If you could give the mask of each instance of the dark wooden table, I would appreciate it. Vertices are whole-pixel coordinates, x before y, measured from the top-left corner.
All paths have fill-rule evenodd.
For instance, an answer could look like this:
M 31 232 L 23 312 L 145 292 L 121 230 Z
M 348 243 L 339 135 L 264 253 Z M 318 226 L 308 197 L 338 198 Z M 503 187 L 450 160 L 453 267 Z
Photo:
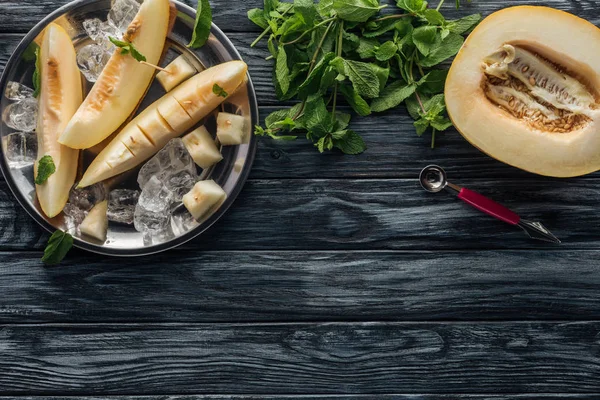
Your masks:
M 566 180 L 543 178 L 510 168 L 478 152 L 453 131 L 439 137 L 436 150 L 428 149 L 428 138 L 417 137 L 403 108 L 380 116 L 356 120 L 356 129 L 363 132 L 370 150 L 360 156 L 320 155 L 305 142 L 283 143 L 261 140 L 251 179 L 227 216 L 206 234 L 179 249 L 155 256 L 135 259 L 106 258 L 75 250 L 60 267 L 44 268 L 39 261 L 47 236 L 16 203 L 4 181 L 0 181 L 0 399 L 133 399 L 281 399 L 565 399 L 600 399 L 600 192 L 598 175 Z M 488 194 L 532 219 L 542 219 L 565 243 L 559 247 L 526 240 L 522 233 L 474 212 L 447 195 L 427 195 L 419 187 L 415 176 L 427 162 L 445 166 L 453 180 Z M 264 48 L 249 49 L 258 31 L 244 16 L 247 9 L 260 6 L 261 0 L 212 0 L 216 23 L 224 29 L 247 61 L 258 92 L 262 118 L 279 105 L 272 92 L 270 67 Z M 40 19 L 69 0 L 0 0 L 0 70 L 23 35 Z M 573 12 L 600 25 L 600 12 L 597 0 L 553 0 L 542 3 Z M 456 13 L 448 3 L 448 12 L 456 16 L 474 12 L 487 14 L 502 7 L 531 1 L 475 0 Z

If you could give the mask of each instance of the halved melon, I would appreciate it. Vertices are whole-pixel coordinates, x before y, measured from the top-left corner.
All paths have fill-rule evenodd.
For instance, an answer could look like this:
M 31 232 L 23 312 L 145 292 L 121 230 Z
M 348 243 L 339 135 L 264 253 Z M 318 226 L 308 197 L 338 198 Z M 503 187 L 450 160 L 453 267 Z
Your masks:
M 471 33 L 452 65 L 446 83 L 445 93 L 448 112 L 455 126 L 468 141 L 487 154 L 503 162 L 528 171 L 546 176 L 565 177 L 582 175 L 600 170 L 600 29 L 588 22 L 568 13 L 545 7 L 522 6 L 504 9 L 489 16 Z
M 43 156 L 48 155 L 52 157 L 56 170 L 43 185 L 36 185 L 36 192 L 41 208 L 46 215 L 51 218 L 59 214 L 67 203 L 70 190 L 76 178 L 79 152 L 58 143 L 58 138 L 81 103 L 83 95 L 80 73 L 76 61 L 76 54 L 70 37 L 62 27 L 53 23 L 45 29 L 40 49 L 41 83 L 41 89 L 38 101 L 39 105 L 39 112 L 37 125 L 38 149 L 38 154 L 34 169 L 35 177 L 38 172 L 38 162 Z
M 83 103 L 71 120 L 60 138 L 61 143 L 70 147 L 80 149 L 89 148 L 101 142 L 119 128 L 134 110 L 150 84 L 155 72 L 153 68 L 138 62 L 130 54 L 121 54 L 121 49 L 117 48 Z M 133 43 L 136 49 L 145 56 L 148 63 L 157 64 L 162 54 L 168 30 L 169 20 L 169 0 L 145 0 L 136 16 L 128 28 L 123 38 L 125 41 Z

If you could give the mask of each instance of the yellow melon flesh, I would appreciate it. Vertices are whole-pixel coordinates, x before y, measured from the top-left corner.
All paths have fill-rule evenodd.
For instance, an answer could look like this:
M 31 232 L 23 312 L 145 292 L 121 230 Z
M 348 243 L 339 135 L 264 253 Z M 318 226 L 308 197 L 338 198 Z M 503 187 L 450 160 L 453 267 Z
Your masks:
M 38 160 L 46 155 L 51 156 L 55 165 L 56 170 L 43 185 L 36 185 L 36 192 L 41 208 L 46 215 L 51 218 L 59 214 L 63 209 L 68 200 L 69 192 L 74 183 L 76 177 L 79 151 L 67 147 L 58 143 L 58 138 L 81 103 L 83 95 L 80 74 L 76 61 L 76 53 L 70 38 L 63 28 L 56 24 L 49 24 L 44 33 L 40 50 L 41 80 L 41 90 L 39 98 L 39 112 L 37 129 L 38 145 Z M 38 172 L 38 161 L 33 169 L 36 177 Z
M 138 62 L 130 55 L 121 53 L 121 49 L 116 49 L 97 81 L 83 103 L 74 116 L 60 138 L 61 143 L 73 148 L 84 149 L 92 147 L 105 139 L 120 127 L 134 110 L 150 84 L 155 72 L 153 68 Z M 148 63 L 157 64 L 162 54 L 169 23 L 169 0 L 145 0 L 140 9 L 124 36 L 124 40 L 133 43 L 137 50 L 146 57 Z
M 537 174 L 558 177 L 568 177 L 586 174 L 600 170 L 600 30 L 589 22 L 567 13 L 546 7 L 521 6 L 509 8 L 490 15 L 472 32 L 454 61 L 449 73 L 445 90 L 447 108 L 454 125 L 467 140 L 487 154 L 503 162 Z
M 152 104 L 126 125 L 94 160 L 87 170 L 79 183 L 79 187 L 85 187 L 104 180 L 131 169 L 139 165 L 151 157 L 157 152 L 170 140 L 183 134 L 210 113 L 226 99 L 213 92 L 213 87 L 216 83 L 228 93 L 232 94 L 246 82 L 247 66 L 243 61 L 231 61 L 210 68 L 191 78 Z

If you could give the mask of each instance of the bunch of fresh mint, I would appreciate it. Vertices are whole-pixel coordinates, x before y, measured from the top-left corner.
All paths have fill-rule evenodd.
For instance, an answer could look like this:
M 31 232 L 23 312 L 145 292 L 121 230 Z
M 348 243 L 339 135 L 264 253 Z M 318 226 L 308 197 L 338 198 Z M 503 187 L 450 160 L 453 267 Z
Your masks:
M 264 0 L 264 9 L 253 9 L 248 12 L 249 19 L 265 30 L 252 45 L 267 37 L 268 49 L 274 62 L 274 80 L 277 96 L 281 101 L 296 99 L 300 103 L 289 109 L 276 111 L 266 118 L 264 127 L 257 126 L 254 133 L 280 140 L 294 140 L 301 133 L 322 152 L 336 147 L 346 154 L 359 154 L 367 148 L 359 133 L 347 129 L 352 115 L 339 111 L 340 95 L 360 117 L 384 111 L 405 103 L 419 135 L 431 128 L 433 148 L 436 131 L 444 131 L 453 125 L 447 117 L 443 93 L 447 70 L 435 67 L 457 54 L 464 41 L 463 35 L 470 31 L 481 19 L 480 15 L 471 15 L 458 20 L 446 20 L 439 10 L 445 0 L 440 1 L 436 9 L 431 9 L 425 0 L 397 0 L 398 13 L 380 14 L 384 7 L 378 0 L 321 0 L 316 3 L 312 0 L 294 0 L 293 4 L 275 0 Z

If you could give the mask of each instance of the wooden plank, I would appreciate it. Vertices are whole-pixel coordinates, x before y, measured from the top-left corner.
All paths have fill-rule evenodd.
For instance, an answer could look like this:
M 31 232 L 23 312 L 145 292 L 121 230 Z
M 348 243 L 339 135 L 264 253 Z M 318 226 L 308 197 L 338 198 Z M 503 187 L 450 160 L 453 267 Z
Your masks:
M 206 234 L 186 244 L 183 248 L 200 250 L 385 250 L 498 249 L 536 249 L 544 251 L 556 249 L 556 246 L 528 239 L 521 230 L 486 216 L 459 201 L 449 193 L 429 194 L 421 189 L 416 179 L 406 180 L 389 179 L 383 180 L 283 180 L 250 180 L 228 213 Z M 600 214 L 596 213 L 600 189 L 598 179 L 575 179 L 548 184 L 543 180 L 504 180 L 473 180 L 469 186 L 509 206 L 528 219 L 543 221 L 563 242 L 561 249 L 583 249 L 600 248 Z M 4 181 L 0 185 L 0 250 L 17 250 L 42 249 L 47 236 L 15 201 Z
M 575 323 L 508 323 L 441 323 L 361 323 L 222 325 L 58 325 L 7 325 L 0 327 L 2 356 L 0 360 L 0 387 L 5 395 L 83 395 L 90 394 L 149 395 L 158 392 L 185 394 L 303 394 L 464 393 L 466 387 L 471 394 L 502 393 L 595 393 L 600 392 L 598 344 L 599 322 Z
M 528 251 L 461 252 L 222 252 L 175 251 L 142 259 L 108 259 L 74 251 L 59 268 L 45 268 L 41 266 L 39 253 L 0 253 L 0 323 L 165 322 L 231 322 L 356 321 L 384 320 L 388 321 L 553 320 L 600 320 L 600 276 L 597 272 L 598 251 L 550 251 L 533 255 Z
M 66 4 L 71 0 L 3 0 L 1 7 L 3 23 L 0 27 L 0 32 L 26 32 L 43 18 L 60 6 Z M 228 0 L 211 0 L 215 23 L 225 31 L 233 31 L 258 33 L 260 29 L 246 19 L 246 14 L 249 9 L 262 6 L 263 0 L 247 0 L 236 2 Z M 469 4 L 463 4 L 460 10 L 455 10 L 453 3 L 449 3 L 444 6 L 442 12 L 450 18 L 456 18 L 472 13 L 479 12 L 486 15 L 492 12 L 508 6 L 528 4 L 541 4 L 536 0 L 488 0 Z M 594 0 L 546 0 L 542 4 L 571 12 L 588 19 L 597 25 L 600 25 L 600 18 L 597 13 L 597 5 Z M 195 8 L 197 0 L 181 0 L 186 4 Z M 384 12 L 389 13 L 398 11 L 396 7 L 389 7 Z M 395 2 L 383 0 L 382 4 Z
M 280 400 L 313 400 L 317 399 L 338 400 L 361 400 L 366 399 L 373 400 L 374 396 L 369 394 L 361 395 L 337 395 L 320 394 L 316 395 L 171 395 L 149 396 L 105 396 L 99 397 L 77 396 L 54 396 L 50 397 L 46 396 L 30 396 L 8 397 L 0 396 L 0 400 Z M 442 394 L 377 394 L 377 399 L 396 400 L 560 400 L 564 399 L 581 400 L 596 400 L 600 395 L 596 394 L 574 394 L 561 393 L 557 394 L 537 394 L 533 395 L 527 394 L 487 395 L 459 394 L 446 395 Z

